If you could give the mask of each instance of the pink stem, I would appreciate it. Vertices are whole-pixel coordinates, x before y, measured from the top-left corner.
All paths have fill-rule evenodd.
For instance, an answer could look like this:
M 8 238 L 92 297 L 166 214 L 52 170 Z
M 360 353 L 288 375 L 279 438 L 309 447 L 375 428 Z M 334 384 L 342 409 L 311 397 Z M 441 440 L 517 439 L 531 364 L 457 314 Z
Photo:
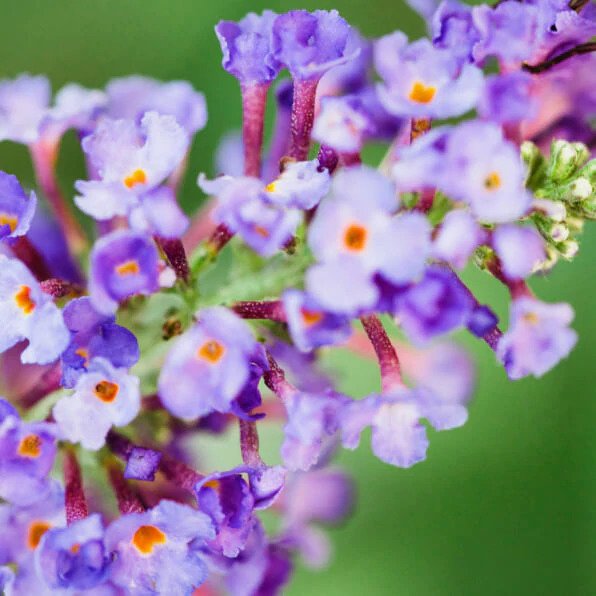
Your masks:
M 108 469 L 109 478 L 117 500 L 119 510 L 121 514 L 136 513 L 141 513 L 145 511 L 145 507 L 139 497 L 124 478 L 122 471 L 116 464 L 111 464 Z
M 522 297 L 533 297 L 534 295 L 532 291 L 527 284 L 525 280 L 517 279 L 512 280 L 506 276 L 502 269 L 501 261 L 496 257 L 488 261 L 487 266 L 488 271 L 498 280 L 508 288 L 512 299 L 516 299 Z
M 44 373 L 32 388 L 18 399 L 19 405 L 27 409 L 32 407 L 51 393 L 59 389 L 62 373 L 60 364 L 54 364 L 51 368 Z
M 168 261 L 176 273 L 177 278 L 185 282 L 189 282 L 190 270 L 184 246 L 181 240 L 176 238 L 167 238 L 155 236 L 155 240 L 157 244 L 161 249 L 165 255 Z
M 312 80 L 309 79 L 305 80 L 294 80 L 294 91 L 291 124 L 291 143 L 289 155 L 299 161 L 307 160 L 310 146 L 311 132 L 314 124 L 316 92 L 318 83 L 318 79 Z
M 66 449 L 64 453 L 63 469 L 65 488 L 65 504 L 67 525 L 88 517 L 88 509 L 82 483 L 81 472 L 79 464 L 73 449 Z
M 264 118 L 269 84 L 257 83 L 241 84 L 243 123 L 244 169 L 245 175 L 259 178 L 261 174 L 261 156 L 263 140 Z
M 399 359 L 396 351 L 380 320 L 375 314 L 362 316 L 360 319 L 367 335 L 375 351 L 380 367 L 382 391 L 388 392 L 399 387 L 403 386 L 400 367 Z
M 57 153 L 57 147 L 53 144 L 49 145 L 41 142 L 29 146 L 37 181 L 40 188 L 50 204 L 55 214 L 72 253 L 78 255 L 83 251 L 87 243 L 85 235 L 79 223 L 68 207 L 67 202 L 58 185 L 55 172 Z
M 280 322 L 286 322 L 286 316 L 281 301 L 277 300 L 271 301 L 252 301 L 238 302 L 232 306 L 232 310 L 241 317 L 245 319 L 265 319 Z
M 241 453 L 244 464 L 253 467 L 261 467 L 264 463 L 259 452 L 259 439 L 258 430 L 255 422 L 239 419 L 240 443 Z
M 82 289 L 75 284 L 56 278 L 51 278 L 40 282 L 40 286 L 43 292 L 55 298 L 62 298 L 68 296 L 78 296 L 82 295 Z
M 284 371 L 283 370 L 269 351 L 268 350 L 267 355 L 269 366 L 269 370 L 264 373 L 263 378 L 265 385 L 283 401 L 289 398 L 293 394 L 298 390 L 290 383 L 286 380 Z
M 22 261 L 38 280 L 42 281 L 52 277 L 50 269 L 43 256 L 25 235 L 14 240 L 10 247 L 15 257 Z

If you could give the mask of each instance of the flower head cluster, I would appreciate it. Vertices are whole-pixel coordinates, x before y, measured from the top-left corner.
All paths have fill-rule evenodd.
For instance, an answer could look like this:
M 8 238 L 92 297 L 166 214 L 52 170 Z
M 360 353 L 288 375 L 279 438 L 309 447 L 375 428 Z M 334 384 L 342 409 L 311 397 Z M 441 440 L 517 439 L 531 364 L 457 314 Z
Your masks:
M 0 357 L 11 363 L 0 403 L 0 588 L 7 594 L 192 594 L 203 585 L 212 593 L 259 595 L 281 593 L 298 557 L 312 568 L 327 564 L 330 547 L 321 526 L 342 520 L 353 506 L 350 478 L 329 464 L 337 448 L 355 449 L 369 427 L 372 452 L 381 461 L 402 469 L 422 462 L 432 450 L 428 430 L 453 430 L 472 418 L 473 364 L 466 352 L 445 337 L 460 329 L 483 341 L 511 380 L 546 374 L 571 352 L 577 340 L 570 304 L 542 302 L 530 286 L 532 277 L 577 254 L 583 222 L 596 219 L 596 165 L 588 123 L 596 103 L 586 83 L 594 68 L 595 11 L 584 3 L 506 1 L 474 8 L 449 0 L 428 11 L 433 2 L 416 2 L 427 19 L 431 38 L 412 41 L 401 31 L 368 41 L 333 10 L 250 13 L 239 22 L 221 21 L 216 27 L 225 69 L 240 82 L 243 124 L 241 146 L 229 136 L 218 154 L 223 176 L 198 178 L 199 187 L 212 197 L 210 206 L 189 219 L 177 204 L 192 137 L 207 124 L 204 97 L 185 81 L 164 83 L 140 76 L 113 79 L 102 92 L 68 84 L 53 98 L 46 78 L 27 75 L 0 82 L 0 138 L 27 145 L 40 188 L 24 189 L 14 175 L 0 171 Z M 378 361 L 379 385 L 357 399 L 318 366 L 335 345 Z M 69 190 L 80 212 L 75 217 L 55 177 L 61 135 L 77 130 L 88 173 Z M 458 272 L 475 264 L 507 289 L 511 299 L 508 327 L 504 331 L 491 305 L 480 303 Z M 292 75 L 275 89 L 277 113 L 269 147 L 263 150 L 266 99 L 271 85 L 284 67 Z M 239 460 L 231 466 L 218 459 L 221 436 L 235 424 L 239 433 Z M 279 456 L 263 460 L 258 430 L 269 424 L 280 427 Z M 363 164 L 363 149 L 370 140 L 389 144 L 379 167 Z M 278 520 L 267 533 L 260 514 L 266 508 Z M 79 225 L 78 216 L 94 219 L 93 237 Z M 119 507 L 97 504 L 109 489 Z M 37 210 L 38 195 L 52 210 Z M 485 72 L 496 58 L 496 72 Z M 86 486 L 96 498 L 87 502 Z

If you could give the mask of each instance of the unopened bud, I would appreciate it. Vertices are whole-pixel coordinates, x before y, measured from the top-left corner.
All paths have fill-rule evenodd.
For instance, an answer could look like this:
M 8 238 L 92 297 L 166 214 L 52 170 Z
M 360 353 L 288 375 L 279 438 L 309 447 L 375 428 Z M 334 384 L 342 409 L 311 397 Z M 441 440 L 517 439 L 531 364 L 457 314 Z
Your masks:
M 575 257 L 579 250 L 579 245 L 577 241 L 573 240 L 568 240 L 557 245 L 557 248 L 563 257 L 567 259 L 571 259 Z
M 551 155 L 548 176 L 555 182 L 561 182 L 569 179 L 585 161 L 589 154 L 587 148 L 580 143 L 572 143 L 562 140 L 555 140 L 551 146 Z
M 573 181 L 570 186 L 570 190 L 572 197 L 580 201 L 588 199 L 594 191 L 594 189 L 590 182 L 587 178 L 582 176 Z
M 555 243 L 563 242 L 567 240 L 569 236 L 569 228 L 565 225 L 561 223 L 556 224 L 552 225 L 549 231 L 549 235 Z
M 534 209 L 543 213 L 550 219 L 556 222 L 564 221 L 567 216 L 567 210 L 563 202 L 547 199 L 535 199 L 532 204 Z

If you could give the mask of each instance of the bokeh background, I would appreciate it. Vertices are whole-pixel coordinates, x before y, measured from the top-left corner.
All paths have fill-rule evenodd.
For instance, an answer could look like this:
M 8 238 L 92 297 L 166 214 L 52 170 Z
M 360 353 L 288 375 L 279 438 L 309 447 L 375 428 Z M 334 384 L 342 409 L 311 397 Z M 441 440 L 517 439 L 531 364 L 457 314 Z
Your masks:
M 301 567 L 287 594 L 395 594 L 419 596 L 530 594 L 596 594 L 596 553 L 595 396 L 596 351 L 595 282 L 596 225 L 586 230 L 579 255 L 572 264 L 562 263 L 551 276 L 532 285 L 544 300 L 572 302 L 581 339 L 572 356 L 543 379 L 510 383 L 483 343 L 466 340 L 479 363 L 479 381 L 468 424 L 460 430 L 432 435 L 428 461 L 405 471 L 382 464 L 371 455 L 366 439 L 356 453 L 343 453 L 338 460 L 357 477 L 358 505 L 354 517 L 331 533 L 335 551 L 330 567 L 314 573 Z M 281 0 L 221 0 L 214 2 L 194 0 L 1 0 L 0 5 L 0 77 L 12 77 L 23 71 L 48 74 L 55 88 L 74 80 L 88 86 L 103 86 L 109 78 L 138 72 L 163 79 L 187 79 L 206 94 L 210 113 L 208 127 L 197 136 L 183 195 L 184 206 L 191 211 L 202 199 L 194 181 L 198 170 L 212 171 L 213 152 L 222 133 L 240 125 L 238 84 L 220 68 L 220 51 L 212 29 L 219 19 L 238 19 L 251 9 L 336 8 L 367 35 L 374 36 L 400 28 L 416 38 L 424 32 L 422 21 L 399 0 L 337 0 L 334 4 L 304 1 L 298 6 Z M 373 390 L 378 382 L 374 365 L 341 354 L 331 362 L 345 386 L 359 395 Z M 18 174 L 26 184 L 34 181 L 25 149 L 5 143 L 0 146 L 0 169 Z M 478 290 L 479 297 L 495 306 L 506 317 L 506 295 L 497 283 L 473 271 L 466 277 Z M 67 189 L 83 170 L 74 136 L 68 136 L 59 166 L 61 179 Z

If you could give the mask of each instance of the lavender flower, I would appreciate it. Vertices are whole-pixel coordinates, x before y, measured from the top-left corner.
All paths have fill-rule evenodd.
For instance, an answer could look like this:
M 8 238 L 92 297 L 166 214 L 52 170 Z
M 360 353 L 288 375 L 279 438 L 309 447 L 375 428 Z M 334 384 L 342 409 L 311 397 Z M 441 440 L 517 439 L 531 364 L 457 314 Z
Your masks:
M 27 196 L 15 176 L 10 175 L 0 171 L 0 239 L 10 238 L 14 238 L 25 235 L 28 231 L 35 213 L 37 202 L 36 194 L 32 192 Z
M 111 314 L 117 310 L 119 302 L 131 296 L 141 293 L 148 294 L 158 290 L 158 254 L 154 243 L 147 237 L 139 233 L 127 231 L 117 231 L 103 237 L 97 241 L 91 254 L 90 289 L 91 304 L 99 312 L 107 315 Z
M 505 367 L 510 378 L 517 379 L 530 375 L 540 377 L 550 370 L 562 359 L 568 356 L 577 341 L 577 333 L 568 327 L 573 319 L 573 309 L 567 303 L 548 304 L 529 297 L 522 297 L 513 301 L 511 305 L 509 330 L 502 337 L 497 347 L 497 355 Z
M 544 241 L 537 231 L 531 228 L 523 228 L 510 224 L 497 227 L 493 236 L 493 245 L 502 265 L 503 271 L 509 279 L 522 279 L 528 277 L 546 258 Z
M 56 360 L 69 344 L 69 334 L 61 313 L 49 296 L 43 293 L 38 283 L 26 267 L 18 260 L 8 258 L 0 253 L 0 315 L 4 323 L 0 332 L 0 353 L 25 339 L 30 342 L 20 356 L 23 363 L 47 364 Z
M 140 402 L 139 379 L 129 374 L 123 369 L 114 368 L 110 362 L 100 357 L 96 357 L 89 364 L 86 372 L 79 377 L 74 389 L 74 394 L 61 398 L 53 408 L 53 415 L 63 437 L 73 443 L 80 443 L 85 449 L 96 450 L 104 445 L 106 435 L 112 426 L 123 426 L 132 421 L 139 412 Z M 88 420 L 93 420 L 93 425 L 88 424 Z

